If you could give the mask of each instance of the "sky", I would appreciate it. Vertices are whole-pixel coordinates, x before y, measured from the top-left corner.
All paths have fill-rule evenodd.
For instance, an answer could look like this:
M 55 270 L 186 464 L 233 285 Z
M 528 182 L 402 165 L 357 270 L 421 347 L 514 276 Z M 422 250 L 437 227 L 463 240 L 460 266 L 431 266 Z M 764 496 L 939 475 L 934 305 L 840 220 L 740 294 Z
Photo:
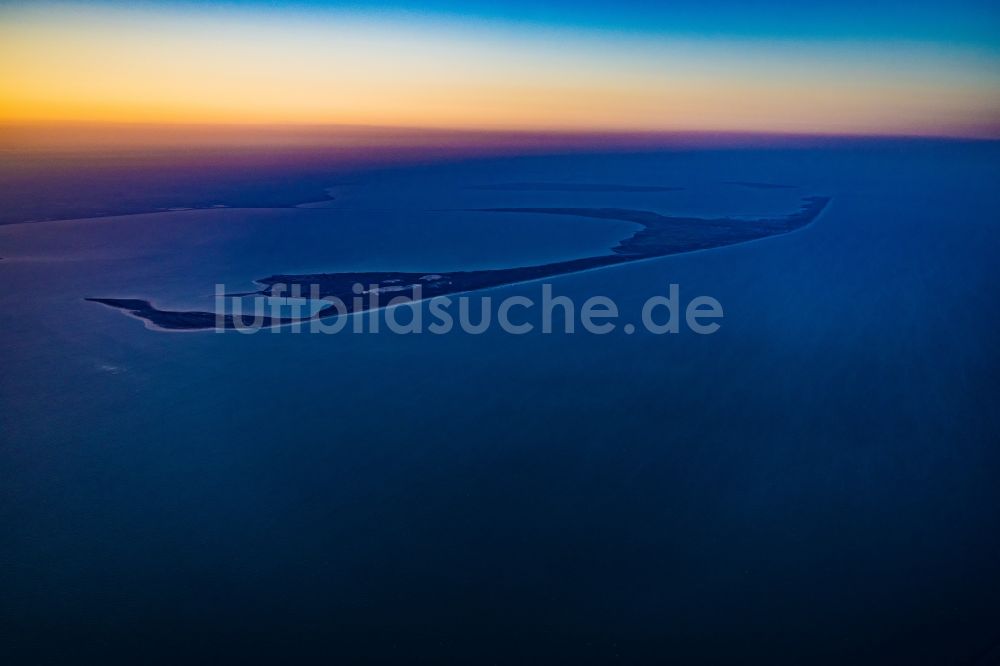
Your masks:
M 369 2 L 233 1 L 223 2 L 0 2 L 0 123 L 57 122 L 284 124 L 350 124 L 440 128 L 551 131 L 670 131 L 962 136 L 1000 138 L 1000 8 L 990 2 L 895 2 L 870 3 L 707 0 L 658 3 L 617 0 Z

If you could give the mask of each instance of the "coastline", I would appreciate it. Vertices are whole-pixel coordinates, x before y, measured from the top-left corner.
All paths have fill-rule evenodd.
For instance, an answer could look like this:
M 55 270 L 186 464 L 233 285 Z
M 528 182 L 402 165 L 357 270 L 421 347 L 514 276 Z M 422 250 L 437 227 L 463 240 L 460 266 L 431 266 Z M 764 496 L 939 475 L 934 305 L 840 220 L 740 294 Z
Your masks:
M 382 309 L 394 305 L 371 300 L 370 292 L 392 294 L 393 298 L 406 297 L 411 303 L 613 266 L 619 264 L 727 246 L 791 232 L 810 224 L 824 211 L 831 199 L 824 196 L 805 196 L 798 211 L 780 217 L 747 219 L 734 217 L 712 218 L 675 217 L 639 210 L 612 208 L 496 208 L 475 210 L 503 214 L 544 214 L 626 221 L 640 225 L 640 229 L 617 244 L 608 254 L 537 265 L 489 270 L 438 272 L 431 271 L 409 272 L 384 271 L 302 274 L 275 274 L 255 281 L 264 287 L 257 292 L 242 294 L 275 297 L 296 289 L 312 298 L 331 300 L 331 304 L 306 317 L 276 319 L 265 315 L 257 325 L 266 328 L 305 323 L 309 321 Z M 120 310 L 163 331 L 188 331 L 237 329 L 243 326 L 232 314 L 218 315 L 209 312 L 161 310 L 145 299 L 122 299 L 106 297 L 89 297 L 84 300 Z M 368 289 L 358 293 L 355 285 L 368 285 Z

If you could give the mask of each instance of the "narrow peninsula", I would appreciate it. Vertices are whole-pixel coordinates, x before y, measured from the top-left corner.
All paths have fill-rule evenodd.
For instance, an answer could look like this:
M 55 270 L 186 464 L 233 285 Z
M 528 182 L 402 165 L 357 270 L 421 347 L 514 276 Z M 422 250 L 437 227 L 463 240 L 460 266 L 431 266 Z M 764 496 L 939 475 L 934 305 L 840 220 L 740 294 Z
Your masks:
M 360 312 L 387 305 L 392 298 L 402 296 L 412 300 L 421 300 L 541 279 L 634 261 L 720 247 L 795 231 L 814 221 L 829 204 L 829 197 L 811 196 L 802 199 L 802 206 L 796 211 L 785 216 L 754 218 L 730 217 L 708 218 L 667 216 L 648 211 L 615 208 L 491 208 L 474 210 L 499 214 L 548 214 L 633 222 L 641 227 L 633 234 L 622 240 L 606 254 L 538 265 L 487 270 L 441 272 L 429 271 L 415 272 L 385 271 L 271 275 L 257 280 L 261 290 L 242 295 L 285 296 L 296 292 L 311 298 L 325 299 L 332 302 L 309 317 L 295 318 L 265 318 L 259 325 L 271 327 Z M 139 299 L 90 298 L 86 300 L 122 310 L 160 329 L 175 330 L 234 329 L 242 326 L 233 315 L 199 311 L 175 311 L 158 309 L 148 301 Z M 360 295 L 383 295 L 384 299 L 356 298 Z

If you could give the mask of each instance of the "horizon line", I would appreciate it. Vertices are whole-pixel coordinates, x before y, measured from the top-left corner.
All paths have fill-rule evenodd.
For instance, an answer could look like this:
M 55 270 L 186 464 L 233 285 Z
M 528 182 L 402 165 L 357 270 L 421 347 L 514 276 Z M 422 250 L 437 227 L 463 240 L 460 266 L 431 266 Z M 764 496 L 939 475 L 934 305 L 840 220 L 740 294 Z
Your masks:
M 992 132 L 905 132 L 813 130 L 773 130 L 726 128 L 713 129 L 675 128 L 656 128 L 630 129 L 614 127 L 558 127 L 437 125 L 307 121 L 200 121 L 96 120 L 0 119 L 0 129 L 28 130 L 33 129 L 80 130 L 162 131 L 183 130 L 236 132 L 271 131 L 307 131 L 396 132 L 406 134 L 424 133 L 462 137 L 482 137 L 600 139 L 711 139 L 851 139 L 946 140 L 988 142 L 1000 141 L 1000 128 Z M 0 148 L 7 142 L 7 137 L 0 136 Z

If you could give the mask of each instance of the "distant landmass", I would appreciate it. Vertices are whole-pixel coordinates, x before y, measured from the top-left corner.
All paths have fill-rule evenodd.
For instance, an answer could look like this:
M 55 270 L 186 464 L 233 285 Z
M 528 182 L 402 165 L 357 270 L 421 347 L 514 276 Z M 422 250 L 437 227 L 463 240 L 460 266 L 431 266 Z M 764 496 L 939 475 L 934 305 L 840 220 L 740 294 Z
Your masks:
M 356 297 L 376 293 L 389 299 L 400 296 L 420 300 L 546 278 L 639 260 L 719 247 L 791 232 L 807 225 L 816 219 L 829 203 L 829 196 L 807 196 L 798 210 L 785 216 L 756 218 L 727 217 L 707 218 L 667 216 L 648 211 L 614 208 L 490 208 L 474 210 L 499 214 L 543 214 L 583 217 L 632 222 L 640 225 L 640 229 L 614 246 L 609 254 L 531 266 L 486 270 L 442 272 L 429 271 L 413 272 L 382 271 L 304 274 L 277 274 L 256 280 L 263 289 L 243 295 L 286 296 L 296 287 L 303 296 L 314 296 L 311 291 L 315 286 L 318 298 L 339 299 L 340 303 L 325 307 L 308 318 L 264 318 L 258 323 L 266 328 L 370 310 L 372 299 Z M 86 300 L 122 310 L 164 330 L 235 329 L 241 324 L 231 314 L 219 315 L 210 312 L 161 310 L 142 299 L 90 298 Z M 355 291 L 355 284 L 364 286 L 361 294 Z M 387 303 L 383 301 L 375 307 L 384 307 Z

